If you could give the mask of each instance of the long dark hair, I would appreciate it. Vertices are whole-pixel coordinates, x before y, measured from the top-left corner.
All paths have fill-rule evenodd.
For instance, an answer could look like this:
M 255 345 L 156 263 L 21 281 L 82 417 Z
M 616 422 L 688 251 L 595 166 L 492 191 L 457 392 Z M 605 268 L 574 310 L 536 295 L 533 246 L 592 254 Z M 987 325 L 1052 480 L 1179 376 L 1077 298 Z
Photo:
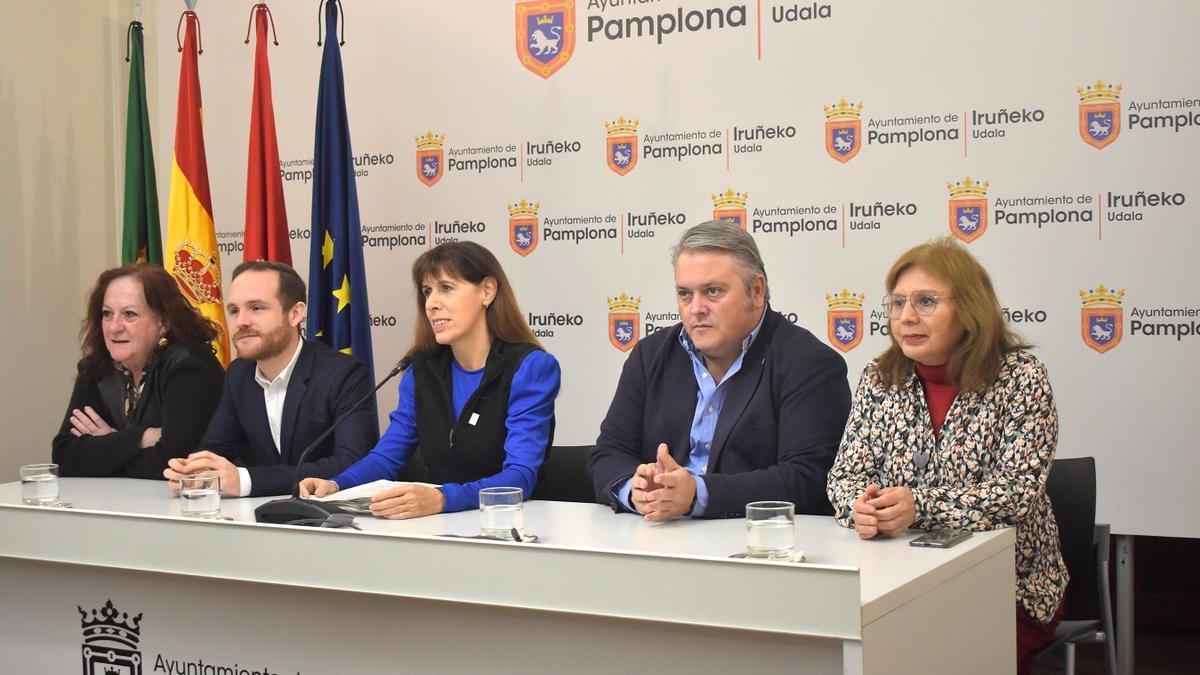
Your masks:
M 434 353 L 440 348 L 425 313 L 425 299 L 421 288 L 427 278 L 445 274 L 478 285 L 490 276 L 496 283 L 496 295 L 486 312 L 485 317 L 490 336 L 511 343 L 530 343 L 541 347 L 520 310 L 509 282 L 498 260 L 488 249 L 474 242 L 460 241 L 440 244 L 419 256 L 413 263 L 412 274 L 416 298 L 416 319 L 414 325 L 414 340 L 409 355 Z
M 210 342 L 220 334 L 218 325 L 199 314 L 181 293 L 175 281 L 161 266 L 147 263 L 135 263 L 103 271 L 88 297 L 80 334 L 82 356 L 78 364 L 78 372 L 83 376 L 98 377 L 112 369 L 112 361 L 104 341 L 101 316 L 105 294 L 110 282 L 123 277 L 131 277 L 141 284 L 148 307 L 164 325 L 167 343 Z

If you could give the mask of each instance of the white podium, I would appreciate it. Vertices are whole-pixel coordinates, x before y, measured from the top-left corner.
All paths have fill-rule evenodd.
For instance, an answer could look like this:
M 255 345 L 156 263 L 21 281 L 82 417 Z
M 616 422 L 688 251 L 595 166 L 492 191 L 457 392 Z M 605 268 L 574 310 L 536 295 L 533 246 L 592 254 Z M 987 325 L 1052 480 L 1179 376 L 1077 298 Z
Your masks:
M 363 532 L 255 524 L 252 511 L 263 499 L 224 500 L 222 510 L 233 522 L 180 518 L 178 502 L 161 482 L 123 479 L 62 479 L 62 496 L 73 509 L 21 506 L 18 483 L 0 484 L 0 592 L 7 609 L 0 614 L 0 643 L 11 673 L 199 673 L 204 674 L 442 672 L 725 672 L 753 670 L 817 673 L 1011 673 L 1015 671 L 1014 532 L 978 533 L 950 550 L 916 549 L 906 544 L 914 535 L 865 543 L 827 517 L 797 516 L 797 539 L 808 560 L 802 565 L 729 559 L 744 548 L 744 521 L 676 521 L 657 525 L 595 505 L 535 501 L 526 503 L 525 525 L 540 541 L 523 544 L 444 537 L 478 533 L 478 511 L 438 515 L 410 521 L 355 520 Z

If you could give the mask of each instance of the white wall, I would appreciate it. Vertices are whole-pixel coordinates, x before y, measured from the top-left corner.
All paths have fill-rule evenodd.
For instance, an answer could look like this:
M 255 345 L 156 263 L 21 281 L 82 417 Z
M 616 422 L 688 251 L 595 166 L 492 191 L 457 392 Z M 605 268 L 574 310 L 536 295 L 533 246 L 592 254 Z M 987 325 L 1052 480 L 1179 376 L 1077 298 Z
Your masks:
M 865 294 L 869 321 L 889 261 L 909 245 L 946 232 L 947 180 L 990 179 L 991 229 L 970 247 L 994 273 L 1004 305 L 1047 317 L 1018 327 L 1049 365 L 1062 417 L 1061 455 L 1099 455 L 1101 515 L 1123 533 L 1195 536 L 1197 454 L 1200 336 L 1133 334 L 1134 310 L 1196 308 L 1200 293 L 1195 274 L 1199 124 L 1168 130 L 1124 128 L 1115 144 L 1098 151 L 1079 139 L 1075 87 L 1100 79 L 1125 85 L 1121 106 L 1200 97 L 1199 51 L 1187 30 L 1198 17 L 1194 2 L 1015 2 L 1002 5 L 827 1 L 831 18 L 778 24 L 770 19 L 778 2 L 763 2 L 762 55 L 756 50 L 755 3 L 682 0 L 616 5 L 576 1 L 576 52 L 564 69 L 545 80 L 521 68 L 514 52 L 513 1 L 484 0 L 469 3 L 360 1 L 346 6 L 346 86 L 355 153 L 394 158 L 358 180 L 364 228 L 412 225 L 426 235 L 434 221 L 472 220 L 487 224 L 481 240 L 500 256 L 529 313 L 581 315 L 585 325 L 561 327 L 544 341 L 565 367 L 558 421 L 559 443 L 591 442 L 625 356 L 608 344 L 606 297 L 625 292 L 641 297 L 641 327 L 674 310 L 665 249 L 683 227 L 659 226 L 655 238 L 583 242 L 545 241 L 524 259 L 509 249 L 507 203 L 540 200 L 543 228 L 564 231 L 552 218 L 679 212 L 693 225 L 713 213 L 709 194 L 729 188 L 749 192 L 751 210 L 817 204 L 844 214 L 848 204 L 914 203 L 919 215 L 883 218 L 880 230 L 760 235 L 777 307 L 824 338 L 827 294 L 846 288 Z M 0 216 L 9 247 L 2 266 L 5 374 L 1 478 L 23 462 L 45 457 L 69 392 L 83 292 L 97 272 L 117 262 L 125 92 L 124 38 L 129 2 L 78 0 L 14 6 L 0 30 Z M 253 47 L 242 43 L 250 3 L 200 3 L 205 52 L 200 58 L 209 168 L 219 242 L 230 248 L 240 244 Z M 1007 137 L 956 142 L 870 145 L 846 165 L 824 154 L 822 107 L 843 98 L 864 102 L 863 125 L 901 116 L 1027 109 L 1045 111 L 1044 122 L 1006 125 Z M 312 5 L 272 2 L 281 45 L 270 48 L 281 159 L 310 159 L 319 58 Z M 797 137 L 764 142 L 762 151 L 688 160 L 646 159 L 622 178 L 604 166 L 604 123 L 620 115 L 640 118 L 639 139 L 676 132 L 794 124 Z M 413 138 L 428 131 L 447 134 L 446 153 L 484 145 L 579 141 L 582 151 L 556 156 L 553 167 L 449 172 L 431 189 L 413 174 Z M 1184 193 L 1184 207 L 1115 209 L 1146 218 L 1124 222 L 1092 203 L 1103 224 L 1040 227 L 996 222 L 997 201 L 1052 195 L 1133 194 Z M 424 247 L 375 244 L 366 250 L 372 314 L 395 323 L 374 329 L 377 369 L 384 369 L 408 345 L 413 309 L 406 269 Z M 182 2 L 147 8 L 147 65 L 161 203 L 166 208 L 178 69 L 175 30 Z M 586 39 L 592 15 L 610 19 L 736 4 L 747 7 L 751 21 L 744 27 L 651 38 Z M 1102 283 L 1125 290 L 1125 339 L 1117 349 L 1098 355 L 1081 340 L 1079 291 Z M 301 236 L 308 230 L 310 185 L 295 178 L 285 183 L 291 229 Z M 847 356 L 852 380 L 888 339 L 874 330 Z M 292 242 L 297 268 L 307 270 L 308 241 Z M 381 413 L 396 403 L 394 387 L 380 395 Z M 225 256 L 225 278 L 242 255 L 232 248 Z M 1168 324 L 1196 323 L 1186 318 L 1147 319 Z
M 514 1 L 358 0 L 346 4 L 343 57 L 353 152 L 366 158 L 357 181 L 363 227 L 372 238 L 365 251 L 377 373 L 407 348 L 415 309 L 408 274 L 411 260 L 436 241 L 434 222 L 471 221 L 484 227 L 464 236 L 488 246 L 504 265 L 525 310 L 536 317 L 579 319 L 544 330 L 544 342 L 564 367 L 555 442 L 592 443 L 626 356 L 609 343 L 607 298 L 623 293 L 639 297 L 642 334 L 674 322 L 668 247 L 684 228 L 711 217 L 713 192 L 748 192 L 752 232 L 763 250 L 775 307 L 828 341 L 826 294 L 846 289 L 866 295 L 860 342 L 845 354 L 854 386 L 865 363 L 888 344 L 877 312 L 884 272 L 910 246 L 949 231 L 947 181 L 988 180 L 988 228 L 969 248 L 992 273 L 1003 305 L 1025 320 L 1015 326 L 1049 368 L 1061 419 L 1060 456 L 1097 455 L 1101 517 L 1121 533 L 1200 537 L 1193 518 L 1200 432 L 1200 321 L 1184 314 L 1200 310 L 1196 267 L 1200 120 L 1174 128 L 1134 126 L 1130 115 L 1195 113 L 1200 96 L 1200 50 L 1188 30 L 1200 21 L 1198 3 L 1104 1 L 965 3 L 953 1 L 821 0 L 814 18 L 811 3 L 780 0 L 663 0 L 647 3 L 575 0 L 575 46 L 567 65 L 546 79 L 523 68 L 517 56 Z M 253 47 L 242 44 L 249 4 L 200 3 L 205 52 L 200 58 L 209 169 L 218 238 L 224 249 L 225 275 L 240 258 Z M 311 153 L 319 61 L 313 6 L 271 2 L 281 45 L 270 49 L 281 159 L 292 174 L 284 183 L 296 266 L 307 271 L 311 186 L 302 176 Z M 637 117 L 640 148 L 671 146 L 675 134 L 703 133 L 722 147 L 721 154 L 676 159 L 641 155 L 636 169 L 620 177 L 605 165 L 605 121 Z M 178 9 L 172 7 L 147 26 L 163 76 L 151 88 L 159 138 L 173 135 Z M 1078 88 L 1098 80 L 1120 85 L 1121 131 L 1113 143 L 1099 150 L 1080 138 Z M 1124 339 L 1104 354 L 1093 350 L 1081 336 L 1081 289 L 1123 288 Z M 414 138 L 430 131 L 445 135 L 446 160 L 519 157 L 519 167 L 450 170 L 431 188 L 416 179 Z M 826 154 L 824 108 L 844 99 L 863 103 L 858 155 L 844 164 Z M 524 258 L 510 248 L 508 203 L 540 201 L 540 244 Z M 729 23 L 638 38 L 640 19 L 675 28 L 680 12 L 727 12 Z M 1177 195 L 1183 205 L 1112 207 L 1106 195 L 1135 200 L 1137 193 Z M 563 236 L 598 216 L 614 236 L 573 242 Z M 552 155 L 552 165 L 526 163 L 546 141 L 578 143 L 578 150 Z M 780 231 L 761 222 L 832 218 L 839 227 Z M 855 212 L 876 205 L 903 205 L 913 213 L 863 217 Z M 760 127 L 789 129 L 785 137 L 738 143 Z M 686 223 L 637 223 L 649 212 L 686 215 Z M 1012 217 L 1013 213 L 1074 218 L 1036 225 Z M 870 136 L 870 132 L 924 133 L 919 141 Z M 379 395 L 382 414 L 396 403 L 396 389 L 390 386 Z M 786 209 L 815 206 L 821 215 L 791 216 Z M 1187 336 L 1145 332 L 1156 323 Z
M 0 413 L 0 480 L 15 480 L 18 465 L 50 459 L 50 439 L 57 430 L 70 392 L 79 351 L 77 337 L 85 292 L 100 271 L 119 259 L 118 191 L 123 183 L 113 171 L 118 164 L 114 129 L 123 130 L 123 119 L 116 125 L 125 86 L 117 67 L 124 64 L 124 22 L 115 18 L 117 3 L 104 0 L 7 3 L 0 26 L 0 233 L 4 251 L 0 265 L 0 352 L 3 364 Z

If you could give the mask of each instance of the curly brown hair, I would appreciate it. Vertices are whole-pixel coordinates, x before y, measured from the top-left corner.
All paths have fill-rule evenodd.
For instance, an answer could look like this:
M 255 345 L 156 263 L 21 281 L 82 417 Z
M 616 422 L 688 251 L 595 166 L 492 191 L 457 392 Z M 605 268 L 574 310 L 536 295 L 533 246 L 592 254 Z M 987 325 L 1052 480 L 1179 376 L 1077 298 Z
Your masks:
M 202 316 L 182 295 L 173 277 L 158 265 L 147 263 L 135 263 L 103 271 L 89 294 L 80 333 L 82 357 L 78 363 L 79 375 L 97 378 L 112 368 L 112 361 L 104 340 L 101 317 L 105 294 L 110 282 L 123 277 L 131 277 L 141 283 L 147 305 L 165 326 L 167 343 L 199 342 L 204 343 L 213 341 L 221 332 L 219 325 Z

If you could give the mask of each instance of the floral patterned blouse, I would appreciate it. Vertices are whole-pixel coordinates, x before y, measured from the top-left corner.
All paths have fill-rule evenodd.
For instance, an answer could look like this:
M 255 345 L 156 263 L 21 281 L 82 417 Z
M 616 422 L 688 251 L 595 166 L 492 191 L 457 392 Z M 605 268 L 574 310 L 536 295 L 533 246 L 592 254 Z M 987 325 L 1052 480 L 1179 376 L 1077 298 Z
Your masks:
M 829 474 L 827 492 L 839 523 L 852 527 L 852 505 L 870 482 L 884 487 L 905 485 L 914 493 L 917 529 L 955 528 L 981 531 L 1016 526 L 1017 602 L 1037 622 L 1047 623 L 1059 606 L 1069 577 L 1060 552 L 1058 528 L 1044 487 L 1057 444 L 1058 418 L 1045 366 L 1027 351 L 1006 353 L 996 382 L 983 391 L 959 392 L 948 413 L 939 438 L 935 438 L 923 390 L 914 373 L 901 386 L 884 385 L 872 361 L 863 372 L 836 460 Z

